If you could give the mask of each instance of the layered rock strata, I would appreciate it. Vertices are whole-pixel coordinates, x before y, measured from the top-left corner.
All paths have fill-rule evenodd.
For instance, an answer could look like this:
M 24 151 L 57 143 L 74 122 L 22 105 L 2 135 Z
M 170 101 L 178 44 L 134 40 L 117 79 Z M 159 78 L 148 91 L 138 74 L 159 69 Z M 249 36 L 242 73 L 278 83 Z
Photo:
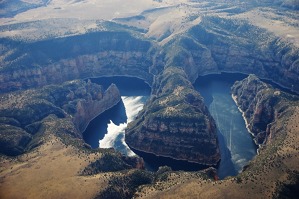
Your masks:
M 103 76 L 115 76 L 119 75 L 139 77 L 149 83 L 152 83 L 152 76 L 149 72 L 149 68 L 152 64 L 149 51 L 151 46 L 150 42 L 136 38 L 124 31 L 101 32 L 72 36 L 64 38 L 53 38 L 48 40 L 32 42 L 17 41 L 1 38 L 1 48 L 3 53 L 0 70 L 0 93 L 22 89 L 30 88 L 52 84 L 62 83 L 66 81 Z
M 173 159 L 180 160 L 206 165 L 215 165 L 220 161 L 220 156 L 216 131 L 216 126 L 214 121 L 203 102 L 203 98 L 193 89 L 192 85 L 187 79 L 186 75 L 183 70 L 175 67 L 169 67 L 163 73 L 156 77 L 153 89 L 152 97 L 139 114 L 135 121 L 129 124 L 126 130 L 126 142 L 132 149 L 164 157 L 169 157 Z
M 28 147 L 31 148 L 39 144 L 38 137 L 42 137 L 42 134 L 49 128 L 55 133 L 69 134 L 73 137 L 82 139 L 82 133 L 91 120 L 98 115 L 116 104 L 121 100 L 119 91 L 115 85 L 111 85 L 106 91 L 99 85 L 91 83 L 90 81 L 86 82 L 78 81 L 67 82 L 59 86 L 55 85 L 47 86 L 40 89 L 34 89 L 10 93 L 1 95 L 0 112 L 0 139 L 1 147 L 0 152 L 9 155 L 17 155 L 23 153 Z
M 254 136 L 256 144 L 262 144 L 266 143 L 268 139 L 270 139 L 275 136 L 271 130 L 271 123 L 273 122 L 283 115 L 289 104 L 293 101 L 299 100 L 298 96 L 288 95 L 281 91 L 273 88 L 272 86 L 261 81 L 257 76 L 253 75 L 249 75 L 247 78 L 241 81 L 237 81 L 232 88 L 232 94 L 239 108 L 243 111 L 247 126 Z
M 165 66 L 182 66 L 192 83 L 201 75 L 224 72 L 238 72 L 248 74 L 254 73 L 260 77 L 270 79 L 283 86 L 299 92 L 299 65 L 298 57 L 299 49 L 295 44 L 276 35 L 245 20 L 235 17 L 199 16 L 200 20 L 193 24 L 181 34 L 172 35 L 164 42 L 160 43 L 158 38 L 147 38 L 142 31 L 150 31 L 149 27 L 143 30 L 126 28 L 118 22 L 112 24 L 107 22 L 102 24 L 107 30 L 79 35 L 68 36 L 63 38 L 54 38 L 50 36 L 45 40 L 28 42 L 15 40 L 7 38 L 0 38 L 2 54 L 0 72 L 0 93 L 39 86 L 76 79 L 104 76 L 132 76 L 140 78 L 151 84 L 154 75 L 162 71 Z M 156 17 L 157 13 L 153 10 L 143 16 L 137 21 L 141 23 Z M 1 27 L 5 31 L 20 27 L 16 24 L 16 27 Z M 121 22 L 131 26 L 128 19 Z

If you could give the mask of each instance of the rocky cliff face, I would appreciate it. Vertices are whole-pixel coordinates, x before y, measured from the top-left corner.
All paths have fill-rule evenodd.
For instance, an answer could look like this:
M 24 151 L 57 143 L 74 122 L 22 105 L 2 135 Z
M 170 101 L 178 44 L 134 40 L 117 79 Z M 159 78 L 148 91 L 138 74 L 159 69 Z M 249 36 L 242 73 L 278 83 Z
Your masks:
M 69 80 L 80 79 L 103 76 L 112 76 L 116 75 L 133 76 L 140 78 L 150 83 L 152 82 L 152 76 L 149 72 L 149 68 L 152 64 L 149 51 L 151 46 L 150 42 L 136 38 L 124 31 L 120 32 L 102 32 L 73 36 L 65 38 L 57 38 L 29 43 L 22 41 L 15 41 L 8 39 L 1 39 L 1 48 L 3 52 L 2 63 L 0 70 L 0 93 L 50 84 L 62 83 Z
M 35 138 L 41 136 L 47 129 L 56 133 L 65 133 L 78 138 L 82 138 L 82 133 L 90 121 L 92 119 L 107 109 L 112 107 L 121 100 L 119 92 L 115 85 L 111 85 L 105 92 L 100 85 L 92 84 L 89 80 L 87 83 L 83 81 L 64 82 L 61 86 L 54 85 L 44 87 L 40 89 L 34 89 L 6 94 L 1 94 L 0 117 L 0 122 L 1 134 L 0 139 L 1 147 L 0 152 L 9 155 L 17 155 L 24 152 L 26 147 L 35 145 L 30 141 L 35 141 Z
M 153 96 L 134 122 L 130 123 L 126 131 L 126 143 L 133 149 L 153 154 L 157 156 L 168 157 L 178 160 L 182 160 L 196 163 L 204 165 L 216 165 L 220 159 L 215 123 L 204 104 L 201 96 L 193 90 L 191 83 L 187 79 L 186 74 L 180 69 L 173 67 L 166 69 L 163 73 L 156 77 L 153 90 Z
M 92 96 L 88 95 L 88 89 L 92 89 L 92 85 L 89 81 L 88 84 L 86 91 L 85 89 L 82 90 L 83 94 L 87 93 L 88 97 L 87 99 L 83 100 L 77 102 L 76 107 L 76 112 L 73 117 L 73 122 L 80 132 L 84 132 L 84 131 L 91 120 L 93 119 L 101 113 L 115 105 L 121 100 L 119 91 L 116 85 L 112 84 L 106 91 L 97 93 L 97 95 L 95 91 L 96 96 L 93 96 L 97 98 L 93 98 Z M 68 102 L 71 103 L 73 102 Z
M 249 130 L 254 134 L 255 140 L 257 144 L 265 144 L 270 137 L 275 135 L 271 135 L 271 123 L 275 121 L 282 116 L 289 105 L 290 102 L 286 102 L 287 100 L 291 101 L 295 101 L 299 99 L 297 96 L 287 95 L 281 91 L 275 89 L 268 84 L 262 82 L 259 78 L 254 75 L 250 75 L 245 79 L 235 83 L 232 88 L 232 93 L 238 106 L 244 113 L 244 117 L 247 122 Z

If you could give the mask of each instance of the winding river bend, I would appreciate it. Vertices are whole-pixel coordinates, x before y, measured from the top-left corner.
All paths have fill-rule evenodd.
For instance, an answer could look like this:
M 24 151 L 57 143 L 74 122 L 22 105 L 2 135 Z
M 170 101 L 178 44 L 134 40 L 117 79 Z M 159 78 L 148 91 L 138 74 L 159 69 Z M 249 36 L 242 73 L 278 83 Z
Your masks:
M 235 74 L 222 74 L 220 75 L 209 75 L 199 78 L 194 85 L 195 89 L 199 91 L 204 98 L 205 102 L 217 124 L 219 142 L 221 150 L 221 161 L 218 168 L 218 174 L 220 178 L 236 175 L 256 154 L 256 146 L 253 141 L 251 136 L 246 128 L 244 120 L 241 113 L 231 97 L 230 88 L 236 80 L 240 80 L 246 76 Z M 125 129 L 128 123 L 133 120 L 146 102 L 150 94 L 150 87 L 141 80 L 136 78 L 120 77 L 105 77 L 92 80 L 94 82 L 103 85 L 106 89 L 112 82 L 117 85 L 121 93 L 122 99 L 116 106 L 106 111 L 91 122 L 84 133 L 84 140 L 94 148 L 100 147 L 103 148 L 108 148 L 112 147 L 124 154 L 130 156 L 134 154 L 124 141 L 124 135 Z M 148 167 L 151 168 L 157 167 L 152 165 L 148 161 Z M 186 170 L 194 170 L 191 168 L 186 168 Z

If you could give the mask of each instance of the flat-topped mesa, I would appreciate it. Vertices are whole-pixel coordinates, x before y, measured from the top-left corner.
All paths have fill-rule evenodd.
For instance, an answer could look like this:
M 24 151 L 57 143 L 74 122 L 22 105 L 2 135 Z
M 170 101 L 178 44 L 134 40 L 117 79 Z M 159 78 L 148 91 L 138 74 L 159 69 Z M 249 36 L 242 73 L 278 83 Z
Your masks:
M 168 157 L 177 160 L 181 160 L 204 165 L 217 165 L 220 159 L 220 156 L 216 131 L 216 126 L 214 121 L 203 102 L 203 98 L 193 88 L 184 71 L 178 68 L 173 67 L 169 67 L 161 74 L 156 77 L 153 87 L 153 96 L 145 106 L 142 112 L 140 112 L 135 121 L 129 124 L 126 130 L 126 135 L 125 139 L 130 148 L 138 152 L 139 151 L 162 157 Z
M 232 94 L 236 102 L 239 107 L 244 113 L 244 117 L 246 121 L 248 128 L 254 136 L 255 141 L 257 144 L 261 144 L 265 143 L 275 135 L 271 135 L 271 123 L 281 116 L 284 115 L 290 104 L 290 101 L 298 100 L 299 98 L 296 96 L 289 94 L 283 92 L 273 88 L 272 86 L 261 81 L 256 75 L 250 75 L 242 81 L 237 81 L 232 87 Z

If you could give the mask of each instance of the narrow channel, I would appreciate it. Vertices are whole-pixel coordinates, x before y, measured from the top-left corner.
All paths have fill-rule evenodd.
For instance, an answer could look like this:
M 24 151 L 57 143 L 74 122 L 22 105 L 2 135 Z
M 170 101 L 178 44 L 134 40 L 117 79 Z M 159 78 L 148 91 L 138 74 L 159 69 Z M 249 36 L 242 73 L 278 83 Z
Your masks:
M 255 144 L 251 135 L 246 128 L 245 122 L 240 111 L 232 98 L 230 89 L 234 82 L 238 80 L 241 80 L 247 76 L 240 74 L 221 74 L 217 75 L 208 75 L 198 78 L 194 85 L 195 89 L 199 91 L 204 98 L 206 106 L 207 106 L 216 123 L 218 130 L 218 136 L 221 155 L 221 161 L 218 170 L 218 174 L 221 179 L 225 178 L 227 176 L 234 176 L 243 170 L 242 169 L 256 154 L 257 147 Z

